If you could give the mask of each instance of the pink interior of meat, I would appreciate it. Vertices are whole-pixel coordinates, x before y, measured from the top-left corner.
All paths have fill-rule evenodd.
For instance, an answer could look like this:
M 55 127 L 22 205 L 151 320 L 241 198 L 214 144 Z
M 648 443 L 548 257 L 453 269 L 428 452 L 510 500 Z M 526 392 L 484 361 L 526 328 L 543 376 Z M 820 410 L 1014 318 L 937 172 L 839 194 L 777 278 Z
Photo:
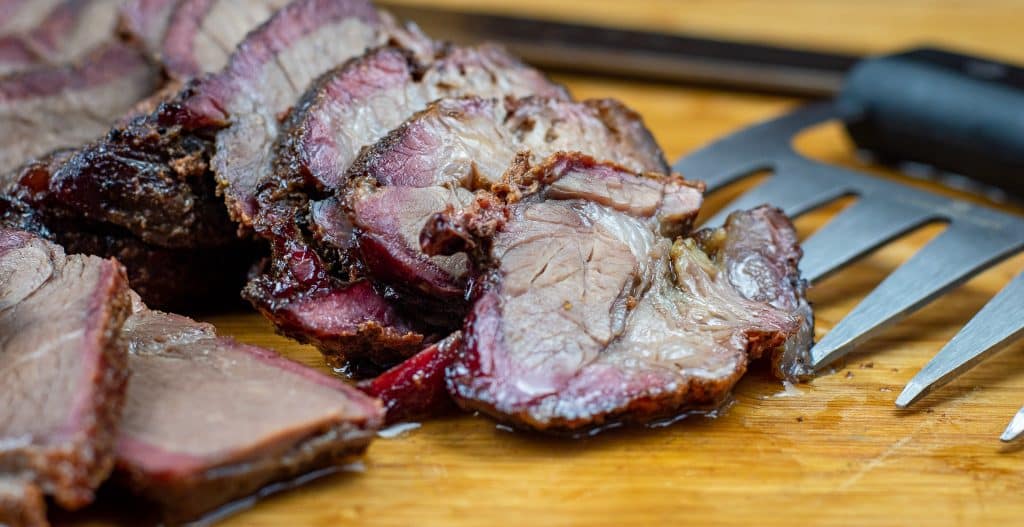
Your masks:
M 120 461 L 154 473 L 183 474 L 196 469 L 240 461 L 256 455 L 271 456 L 291 447 L 297 440 L 347 422 L 359 427 L 374 427 L 380 411 L 376 403 L 345 383 L 284 359 L 271 352 L 215 336 L 211 328 L 174 315 L 143 311 L 136 313 L 125 326 L 132 348 L 129 364 L 132 375 L 122 428 Z

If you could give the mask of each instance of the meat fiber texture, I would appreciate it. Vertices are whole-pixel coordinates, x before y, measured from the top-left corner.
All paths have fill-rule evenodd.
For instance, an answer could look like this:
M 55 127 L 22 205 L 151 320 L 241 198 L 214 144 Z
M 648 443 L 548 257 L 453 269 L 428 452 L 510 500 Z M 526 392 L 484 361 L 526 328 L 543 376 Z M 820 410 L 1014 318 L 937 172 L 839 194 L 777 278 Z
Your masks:
M 46 517 L 40 506 L 39 491 L 52 496 L 63 508 L 76 509 L 92 501 L 95 488 L 106 479 L 114 463 L 115 436 L 125 394 L 127 353 L 119 334 L 130 311 L 129 291 L 123 269 L 115 261 L 80 255 L 66 256 L 61 248 L 23 231 L 0 230 L 0 383 L 4 388 L 0 393 L 0 504 L 5 510 L 1 516 L 14 513 L 26 524 L 39 523 L 32 518 Z
M 217 336 L 213 327 L 179 316 L 150 310 L 136 299 L 133 313 L 125 324 L 124 335 L 129 347 L 128 365 L 131 375 L 117 447 L 116 480 L 135 493 L 161 506 L 166 522 L 174 523 L 194 519 L 232 501 L 250 497 L 271 483 L 285 481 L 322 469 L 336 469 L 363 452 L 383 420 L 381 404 L 341 381 L 281 357 L 273 352 Z
M 362 147 L 372 144 L 437 97 L 473 93 L 497 98 L 538 93 L 553 99 L 567 99 L 566 91 L 496 47 L 488 45 L 473 48 L 441 47 L 434 54 L 435 44 L 421 36 L 394 45 L 377 48 L 314 81 L 290 115 L 277 146 L 276 169 L 261 180 L 254 226 L 257 233 L 271 240 L 273 252 L 270 268 L 247 287 L 244 295 L 285 334 L 317 345 L 335 366 L 358 360 L 384 367 L 412 354 L 434 333 L 437 321 L 423 317 L 409 318 L 365 282 L 351 248 L 347 217 L 338 200 L 329 197 L 347 185 L 349 165 Z
M 105 42 L 113 40 L 120 0 L 33 0 L 27 1 L 11 2 L 4 8 L 12 13 L 0 13 L 0 75 L 8 75 L 47 67 L 60 66 L 79 59 Z
M 447 373 L 448 388 L 461 407 L 479 411 L 516 426 L 549 432 L 579 434 L 625 423 L 649 423 L 719 406 L 754 358 L 773 353 L 807 354 L 802 288 L 796 265 L 800 254 L 789 222 L 775 209 L 762 208 L 734 216 L 721 233 L 672 240 L 661 233 L 676 231 L 671 225 L 690 221 L 700 207 L 700 190 L 677 182 L 646 179 L 622 167 L 573 154 L 557 154 L 519 179 L 537 189 L 512 200 L 483 195 L 467 212 L 436 216 L 424 232 L 424 247 L 435 253 L 467 249 L 473 258 L 473 306 L 463 328 L 464 344 Z M 718 240 L 710 256 L 700 245 L 704 239 Z M 691 205 L 689 218 L 682 213 L 681 203 Z

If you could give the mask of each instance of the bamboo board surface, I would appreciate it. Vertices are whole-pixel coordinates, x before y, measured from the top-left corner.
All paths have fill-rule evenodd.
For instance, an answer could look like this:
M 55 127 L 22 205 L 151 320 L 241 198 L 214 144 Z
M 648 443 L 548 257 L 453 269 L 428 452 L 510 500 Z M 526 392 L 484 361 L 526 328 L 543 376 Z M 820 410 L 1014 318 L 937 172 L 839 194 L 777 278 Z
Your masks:
M 898 411 L 892 403 L 904 384 L 1009 279 L 1024 268 L 1024 256 L 1019 255 L 985 273 L 869 342 L 837 366 L 834 373 L 788 390 L 764 372 L 752 371 L 735 389 L 735 404 L 719 419 L 691 418 L 667 428 L 611 431 L 586 440 L 559 440 L 500 430 L 489 419 L 463 414 L 436 420 L 396 438 L 376 440 L 363 462 L 364 470 L 335 475 L 269 499 L 222 522 L 226 526 L 312 525 L 413 526 L 532 525 L 630 526 L 700 524 L 729 525 L 1020 525 L 1024 518 L 1024 451 L 1001 445 L 996 437 L 1024 401 L 1024 343 L 1017 343 L 910 411 Z M 983 2 L 791 0 L 777 1 L 581 1 L 519 0 L 491 2 L 490 9 L 670 30 L 683 30 L 809 46 L 830 46 L 851 51 L 881 51 L 922 41 L 943 43 L 1024 63 L 1024 3 L 1008 0 Z M 788 99 L 584 77 L 558 77 L 579 97 L 617 97 L 641 112 L 671 160 L 733 129 L 779 114 L 795 102 Z M 942 229 L 931 226 L 899 240 L 813 288 L 819 339 L 890 271 Z M 223 332 L 247 342 L 277 349 L 291 358 L 323 368 L 318 352 L 277 336 L 257 314 L 242 312 L 209 318 Z M 858 167 L 838 126 L 825 126 L 798 138 L 798 149 L 817 158 Z M 77 525 L 131 524 L 109 504 L 78 518 Z M 822 225 L 843 203 L 801 218 L 797 223 L 803 237 Z M 440 3 L 480 8 L 486 4 L 471 0 L 450 0 Z

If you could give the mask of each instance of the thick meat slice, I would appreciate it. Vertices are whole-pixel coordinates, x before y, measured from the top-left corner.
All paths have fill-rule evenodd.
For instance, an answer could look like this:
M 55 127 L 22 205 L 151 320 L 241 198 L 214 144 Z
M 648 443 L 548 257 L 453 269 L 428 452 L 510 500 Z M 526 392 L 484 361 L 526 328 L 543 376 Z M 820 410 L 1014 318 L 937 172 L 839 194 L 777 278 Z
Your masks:
M 638 115 L 614 101 L 600 100 L 580 103 L 539 97 L 501 100 L 471 97 L 439 100 L 362 153 L 350 172 L 355 182 L 346 197 L 360 254 L 371 276 L 394 288 L 413 303 L 424 303 L 424 297 L 435 301 L 427 305 L 461 314 L 466 268 L 464 255 L 428 258 L 419 250 L 419 235 L 428 217 L 449 207 L 461 208 L 472 199 L 472 191 L 500 183 L 505 170 L 514 163 L 529 167 L 558 151 L 571 150 L 596 155 L 638 172 L 668 173 L 668 166 L 655 142 Z
M 151 311 L 136 301 L 134 312 L 125 325 L 124 334 L 129 346 L 129 368 L 131 376 L 117 450 L 117 479 L 136 493 L 161 505 L 171 523 L 188 520 L 233 500 L 248 497 L 271 483 L 286 480 L 323 468 L 337 467 L 363 452 L 383 419 L 382 405 L 339 380 L 283 358 L 269 351 L 217 336 L 213 327 L 180 316 Z
M 539 192 L 507 207 L 478 205 L 454 224 L 439 220 L 429 224 L 425 240 L 429 249 L 446 248 L 446 252 L 469 245 L 480 270 L 473 308 L 464 328 L 465 346 L 448 372 L 449 387 L 459 404 L 514 424 L 539 430 L 574 433 L 626 422 L 651 422 L 719 404 L 745 371 L 749 359 L 776 349 L 800 331 L 802 320 L 788 311 L 745 297 L 691 237 L 672 242 L 661 234 L 680 221 L 678 203 L 691 202 L 686 186 L 665 187 L 660 201 L 650 199 L 649 180 L 639 179 L 613 166 L 559 156 L 528 174 L 528 180 L 544 181 Z M 794 248 L 769 246 L 758 252 L 768 257 L 793 254 Z M 783 256 L 782 266 L 795 266 L 796 262 Z
M 31 482 L 66 508 L 78 508 L 92 501 L 94 489 L 105 480 L 113 464 L 114 442 L 127 380 L 125 347 L 118 337 L 130 309 L 129 292 L 123 269 L 114 261 L 79 255 L 66 256 L 61 248 L 24 231 L 0 230 L 0 386 L 5 387 L 0 392 L 0 475 L 15 476 Z
M 249 32 L 266 20 L 279 9 L 288 4 L 288 0 L 180 0 L 172 15 L 159 48 L 161 58 L 168 76 L 175 80 L 184 81 L 201 74 L 220 70 L 227 64 L 230 54 Z
M 567 98 L 564 90 L 496 47 L 487 45 L 474 48 L 444 48 L 435 57 L 421 50 L 430 47 L 430 42 L 420 42 L 418 48 L 406 42 L 404 46 L 381 47 L 322 76 L 305 94 L 286 124 L 288 132 L 279 143 L 275 173 L 261 182 L 260 207 L 256 230 L 272 240 L 275 251 L 270 272 L 252 281 L 243 294 L 286 334 L 319 344 L 335 364 L 371 353 L 373 362 L 384 367 L 417 351 L 433 320 L 424 320 L 427 324 L 378 319 L 368 325 L 373 313 L 364 309 L 357 318 L 350 316 L 352 309 L 344 309 L 344 315 L 294 316 L 295 305 L 308 306 L 308 298 L 341 298 L 351 294 L 346 283 L 359 273 L 351 268 L 348 236 L 338 231 L 346 229 L 345 213 L 334 199 L 307 205 L 310 197 L 328 195 L 345 183 L 345 172 L 361 147 L 369 145 L 437 97 L 473 93 L 494 96 L 540 93 L 556 98 Z M 311 238 L 306 221 L 311 209 L 322 229 L 319 247 Z M 303 325 L 297 322 L 318 323 L 330 319 L 331 326 Z M 385 306 L 389 302 L 380 296 L 370 305 Z M 327 278 L 315 280 L 308 278 L 322 273 Z M 374 290 L 360 286 L 360 294 Z M 294 258 L 297 252 L 303 252 L 304 258 Z
M 91 50 L 114 37 L 120 0 L 65 0 L 56 4 L 37 24 L 22 32 L 12 32 L 0 38 L 0 76 L 45 66 L 57 66 L 77 59 Z M 26 6 L 18 11 L 26 13 L 26 19 L 35 18 L 41 7 L 52 2 L 40 2 L 40 8 Z
M 0 173 L 9 171 L 28 160 L 62 147 L 76 146 L 102 135 L 114 121 L 141 99 L 147 96 L 158 86 L 159 74 L 138 50 L 122 44 L 111 44 L 97 50 L 74 65 L 47 67 L 0 79 Z
M 43 527 L 48 525 L 44 498 L 37 486 L 20 478 L 0 475 L 0 524 L 9 527 Z

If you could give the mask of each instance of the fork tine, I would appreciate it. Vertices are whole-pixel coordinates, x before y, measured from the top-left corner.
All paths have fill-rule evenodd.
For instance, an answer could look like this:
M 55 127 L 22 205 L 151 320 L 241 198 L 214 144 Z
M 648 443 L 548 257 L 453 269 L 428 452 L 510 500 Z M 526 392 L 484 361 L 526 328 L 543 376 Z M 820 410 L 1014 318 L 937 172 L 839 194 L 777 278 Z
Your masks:
M 838 215 L 803 243 L 805 256 L 800 266 L 804 277 L 814 283 L 870 251 L 923 224 L 934 217 L 934 213 L 922 209 L 897 206 L 891 201 L 879 196 L 869 196 L 862 199 Z
M 823 204 L 843 196 L 846 192 L 845 188 L 835 186 L 832 182 L 825 180 L 779 173 L 746 192 L 728 204 L 704 224 L 715 226 L 723 225 L 729 214 L 735 211 L 751 209 L 766 203 L 781 209 L 790 217 L 795 217 Z
M 1015 415 L 1002 434 L 1000 438 L 1002 442 L 1011 442 L 1021 437 L 1024 433 L 1024 408 L 1021 408 Z
M 917 401 L 935 389 L 947 383 L 1000 349 L 1024 335 L 1024 304 L 1021 300 L 1024 296 L 1024 273 L 1021 273 L 974 316 L 968 323 L 907 385 L 896 401 L 897 406 L 903 408 Z
M 1019 299 L 1024 298 L 1024 273 L 1021 273 L 981 309 L 947 345 L 913 377 L 896 400 L 896 405 L 904 408 L 957 377 L 1003 347 L 1024 336 L 1024 306 Z
M 1017 250 L 1021 244 L 1015 236 L 1008 237 L 970 225 L 953 222 L 939 237 L 933 240 L 908 261 L 891 274 L 820 341 L 811 351 L 812 367 L 819 368 L 846 354 L 851 349 L 884 327 L 911 313 L 958 284 Z

